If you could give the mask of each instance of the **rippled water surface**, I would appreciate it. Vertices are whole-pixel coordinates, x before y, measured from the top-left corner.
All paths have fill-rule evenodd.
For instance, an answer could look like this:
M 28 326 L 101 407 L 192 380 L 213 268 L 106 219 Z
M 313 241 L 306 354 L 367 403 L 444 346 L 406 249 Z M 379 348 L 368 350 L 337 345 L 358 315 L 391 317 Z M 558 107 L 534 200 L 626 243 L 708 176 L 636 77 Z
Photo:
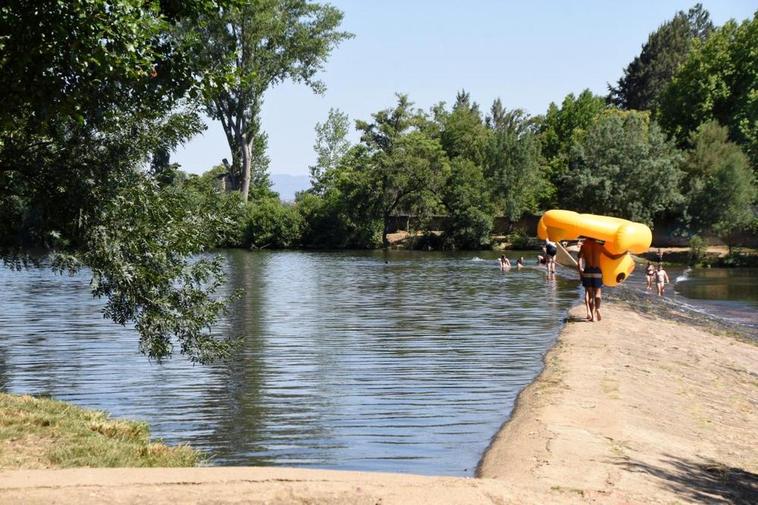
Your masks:
M 463 254 L 394 252 L 330 253 L 228 251 L 228 288 L 245 290 L 218 331 L 245 339 L 242 349 L 229 363 L 195 367 L 178 357 L 160 366 L 137 354 L 136 332 L 101 319 L 99 302 L 90 298 L 87 273 L 63 278 L 43 269 L 15 272 L 0 268 L 0 388 L 9 392 L 42 394 L 150 422 L 153 434 L 171 443 L 186 442 L 209 453 L 215 465 L 275 465 L 459 475 L 470 475 L 494 433 L 509 415 L 518 392 L 541 370 L 541 358 L 556 337 L 563 316 L 579 294 L 575 280 L 546 280 L 544 272 L 534 268 L 500 273 L 493 253 Z

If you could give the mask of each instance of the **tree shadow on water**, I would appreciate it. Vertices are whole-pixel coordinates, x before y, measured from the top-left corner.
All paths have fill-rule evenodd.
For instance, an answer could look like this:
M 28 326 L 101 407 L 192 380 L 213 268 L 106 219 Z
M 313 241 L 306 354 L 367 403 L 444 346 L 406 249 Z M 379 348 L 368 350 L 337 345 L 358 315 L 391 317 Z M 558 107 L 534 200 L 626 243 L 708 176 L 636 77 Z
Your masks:
M 659 479 L 675 493 L 685 499 L 700 503 L 728 503 L 738 505 L 753 505 L 758 504 L 758 475 L 740 468 L 730 467 L 715 461 L 705 459 L 697 461 L 687 460 L 669 455 L 665 455 L 663 461 L 664 465 L 658 466 L 629 459 L 618 459 L 613 462 L 632 472 L 646 473 Z

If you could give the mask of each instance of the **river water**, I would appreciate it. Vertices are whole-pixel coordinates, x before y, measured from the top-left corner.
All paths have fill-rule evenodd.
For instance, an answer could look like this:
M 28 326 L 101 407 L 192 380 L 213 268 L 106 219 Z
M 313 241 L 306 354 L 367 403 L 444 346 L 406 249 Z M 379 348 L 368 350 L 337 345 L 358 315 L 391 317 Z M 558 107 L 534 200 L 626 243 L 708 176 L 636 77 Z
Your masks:
M 665 267 L 672 284 L 666 287 L 665 297 L 667 301 L 691 311 L 699 312 L 717 321 L 722 320 L 730 324 L 736 324 L 746 328 L 748 334 L 758 335 L 758 268 L 693 268 L 671 265 Z M 645 265 L 638 265 L 637 269 L 626 285 L 646 294 L 652 299 L 656 299 L 654 284 L 652 291 L 645 291 Z
M 338 253 L 225 251 L 229 281 L 225 289 L 245 292 L 217 330 L 228 336 L 243 337 L 243 347 L 229 362 L 197 367 L 178 357 L 158 365 L 137 354 L 136 332 L 102 319 L 99 302 L 90 297 L 87 273 L 60 277 L 43 268 L 17 272 L 0 268 L 0 389 L 8 392 L 43 394 L 124 417 L 147 420 L 154 435 L 170 443 L 187 443 L 208 453 L 212 465 L 275 465 L 471 476 L 483 451 L 512 409 L 517 394 L 540 372 L 543 356 L 556 337 L 568 308 L 579 299 L 576 280 L 546 280 L 544 271 L 533 268 L 500 273 L 493 253 L 343 252 Z M 524 253 L 533 264 L 533 253 Z

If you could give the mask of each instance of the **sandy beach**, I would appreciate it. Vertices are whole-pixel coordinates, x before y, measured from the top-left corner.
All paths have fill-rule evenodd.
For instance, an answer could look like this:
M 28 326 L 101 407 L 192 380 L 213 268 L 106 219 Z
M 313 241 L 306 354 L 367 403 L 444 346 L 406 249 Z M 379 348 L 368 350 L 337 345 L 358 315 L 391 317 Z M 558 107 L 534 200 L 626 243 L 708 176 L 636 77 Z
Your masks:
M 276 468 L 116 469 L 8 470 L 0 472 L 0 503 L 106 503 L 404 504 L 598 503 L 603 504 L 758 503 L 758 347 L 755 342 L 695 325 L 647 314 L 621 302 L 606 304 L 602 323 L 582 322 L 582 308 L 575 308 L 555 347 L 547 354 L 545 371 L 521 394 L 514 414 L 495 437 L 480 463 L 477 479 Z
M 602 323 L 579 322 L 583 310 L 572 310 L 573 322 L 568 323 L 554 349 L 547 355 L 544 373 L 522 393 L 511 421 L 499 432 L 479 466 L 479 476 L 504 480 L 531 491 L 550 494 L 549 502 L 638 503 L 756 503 L 758 499 L 758 348 L 755 344 L 686 324 L 645 315 L 621 304 L 607 305 Z

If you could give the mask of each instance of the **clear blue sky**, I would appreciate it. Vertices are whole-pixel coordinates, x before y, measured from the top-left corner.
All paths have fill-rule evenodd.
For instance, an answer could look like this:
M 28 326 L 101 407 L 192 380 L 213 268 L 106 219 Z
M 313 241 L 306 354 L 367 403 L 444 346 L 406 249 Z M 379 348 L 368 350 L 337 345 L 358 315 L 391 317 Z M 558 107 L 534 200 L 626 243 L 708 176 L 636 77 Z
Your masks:
M 417 106 L 426 109 L 440 101 L 453 102 L 457 91 L 465 88 L 485 111 L 498 96 L 507 108 L 522 108 L 534 115 L 544 113 L 550 101 L 560 102 L 566 94 L 587 89 L 605 96 L 608 82 L 614 83 L 634 56 L 638 55 L 649 34 L 680 10 L 688 10 L 696 1 L 641 0 L 636 2 L 548 0 L 517 1 L 513 0 L 331 0 L 345 15 L 343 27 L 356 35 L 334 50 L 321 77 L 328 89 L 324 95 L 315 95 L 307 88 L 286 83 L 270 90 L 265 97 L 263 125 L 269 136 L 270 173 L 306 175 L 313 159 L 314 125 L 325 120 L 330 107 L 339 108 L 353 119 L 370 119 L 370 113 L 392 106 L 395 92 L 407 93 Z M 208 130 L 177 151 L 172 158 L 187 171 L 200 174 L 230 155 L 220 124 L 207 120 Z M 757 7 L 755 0 L 702 1 L 717 26 L 734 17 L 739 21 L 752 16 Z

